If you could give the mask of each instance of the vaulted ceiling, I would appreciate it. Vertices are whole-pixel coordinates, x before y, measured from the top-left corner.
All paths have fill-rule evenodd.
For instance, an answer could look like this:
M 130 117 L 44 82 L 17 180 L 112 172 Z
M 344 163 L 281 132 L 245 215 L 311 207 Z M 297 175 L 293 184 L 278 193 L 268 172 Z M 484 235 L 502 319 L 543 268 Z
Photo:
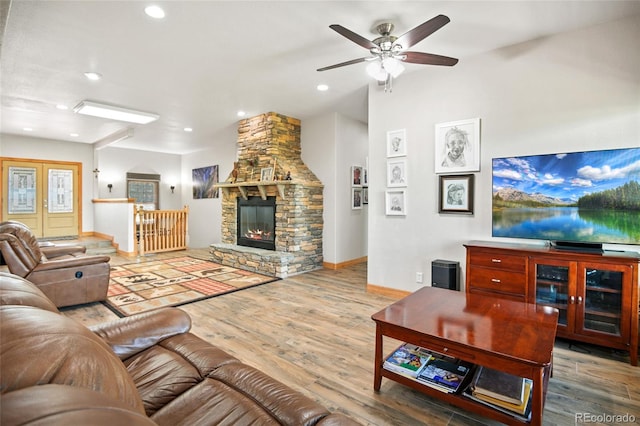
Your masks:
M 112 146 L 181 154 L 214 147 L 222 131 L 236 126 L 240 109 L 250 116 L 272 111 L 303 119 L 332 110 L 366 122 L 368 85 L 372 82 L 362 63 L 318 73 L 317 68 L 368 55 L 368 51 L 328 28 L 332 23 L 341 25 L 371 40 L 378 36 L 373 27 L 380 22 L 393 22 L 397 36 L 439 14 L 447 15 L 452 22 L 410 49 L 460 58 L 459 67 L 475 55 L 546 36 L 640 13 L 640 1 L 213 1 L 159 1 L 167 16 L 157 21 L 144 14 L 148 1 L 1 1 L 4 29 L 0 54 L 2 103 L 0 133 L 86 143 L 110 143 L 120 135 L 130 136 Z M 160 119 L 144 126 L 74 114 L 73 108 L 82 100 L 91 100 L 159 114 Z M 405 72 L 430 72 L 431 66 L 407 64 Z M 101 81 L 88 81 L 83 73 L 90 71 L 102 74 Z M 315 88 L 322 83 L 330 87 L 322 93 Z

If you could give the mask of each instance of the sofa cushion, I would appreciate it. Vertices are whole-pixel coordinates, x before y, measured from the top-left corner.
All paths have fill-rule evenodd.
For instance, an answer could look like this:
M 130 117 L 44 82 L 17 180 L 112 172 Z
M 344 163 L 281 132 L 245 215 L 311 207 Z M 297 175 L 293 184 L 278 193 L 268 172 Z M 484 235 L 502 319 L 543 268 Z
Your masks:
M 156 345 L 125 360 L 125 365 L 137 388 L 144 403 L 146 413 L 151 416 L 159 409 L 177 397 L 204 380 L 205 376 L 220 366 L 229 363 L 240 363 L 237 359 L 190 333 L 186 333 L 168 338 Z
M 102 393 L 78 387 L 52 384 L 45 384 L 26 388 L 3 394 L 1 399 L 0 424 L 5 425 L 72 425 L 113 426 L 123 425 L 132 426 L 151 426 L 156 424 L 143 414 L 133 410 L 126 404 Z
M 0 305 L 22 305 L 36 307 L 53 312 L 58 312 L 57 307 L 51 301 L 39 288 L 27 280 L 11 273 L 4 272 L 0 272 Z
M 80 323 L 56 313 L 29 306 L 6 305 L 0 307 L 0 356 L 2 360 L 0 367 L 0 393 L 5 393 L 33 386 L 51 383 L 68 385 L 95 390 L 106 394 L 127 404 L 134 409 L 144 414 L 143 405 L 136 388 L 120 360 L 101 339 Z

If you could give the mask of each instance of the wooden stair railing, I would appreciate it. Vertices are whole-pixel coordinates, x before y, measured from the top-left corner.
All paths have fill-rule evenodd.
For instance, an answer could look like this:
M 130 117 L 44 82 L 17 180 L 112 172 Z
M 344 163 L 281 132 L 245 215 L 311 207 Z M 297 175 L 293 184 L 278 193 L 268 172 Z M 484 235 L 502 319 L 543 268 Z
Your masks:
M 187 249 L 187 233 L 188 205 L 181 210 L 145 210 L 139 205 L 134 212 L 135 231 L 137 238 L 137 246 L 140 255 L 169 251 Z

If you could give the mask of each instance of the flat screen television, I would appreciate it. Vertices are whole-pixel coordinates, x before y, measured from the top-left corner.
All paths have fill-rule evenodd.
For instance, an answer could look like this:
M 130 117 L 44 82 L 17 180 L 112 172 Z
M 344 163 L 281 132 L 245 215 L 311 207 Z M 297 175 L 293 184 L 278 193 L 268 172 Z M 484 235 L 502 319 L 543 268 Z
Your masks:
M 497 158 L 492 160 L 492 237 L 547 240 L 558 248 L 593 250 L 602 250 L 603 244 L 640 245 L 640 148 L 604 150 Z

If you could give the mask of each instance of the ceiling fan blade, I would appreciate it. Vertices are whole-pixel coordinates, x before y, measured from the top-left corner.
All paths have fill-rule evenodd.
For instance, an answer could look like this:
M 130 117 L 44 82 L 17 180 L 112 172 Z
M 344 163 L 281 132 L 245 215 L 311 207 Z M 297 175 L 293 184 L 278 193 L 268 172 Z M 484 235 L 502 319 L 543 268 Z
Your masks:
M 412 29 L 396 39 L 393 45 L 400 45 L 403 49 L 407 49 L 419 42 L 441 28 L 451 21 L 446 15 L 439 15 Z
M 454 66 L 458 61 L 458 59 L 450 57 L 426 53 L 418 52 L 402 52 L 402 56 L 406 56 L 403 60 L 404 62 L 420 64 L 431 65 Z
M 340 67 L 354 64 L 358 63 L 363 62 L 369 59 L 369 57 L 364 57 L 366 58 L 360 58 L 336 64 L 317 69 L 317 71 L 324 71 Z
M 329 25 L 330 28 L 357 44 L 367 49 L 376 48 L 378 46 L 371 41 L 361 36 L 342 26 L 337 24 Z

